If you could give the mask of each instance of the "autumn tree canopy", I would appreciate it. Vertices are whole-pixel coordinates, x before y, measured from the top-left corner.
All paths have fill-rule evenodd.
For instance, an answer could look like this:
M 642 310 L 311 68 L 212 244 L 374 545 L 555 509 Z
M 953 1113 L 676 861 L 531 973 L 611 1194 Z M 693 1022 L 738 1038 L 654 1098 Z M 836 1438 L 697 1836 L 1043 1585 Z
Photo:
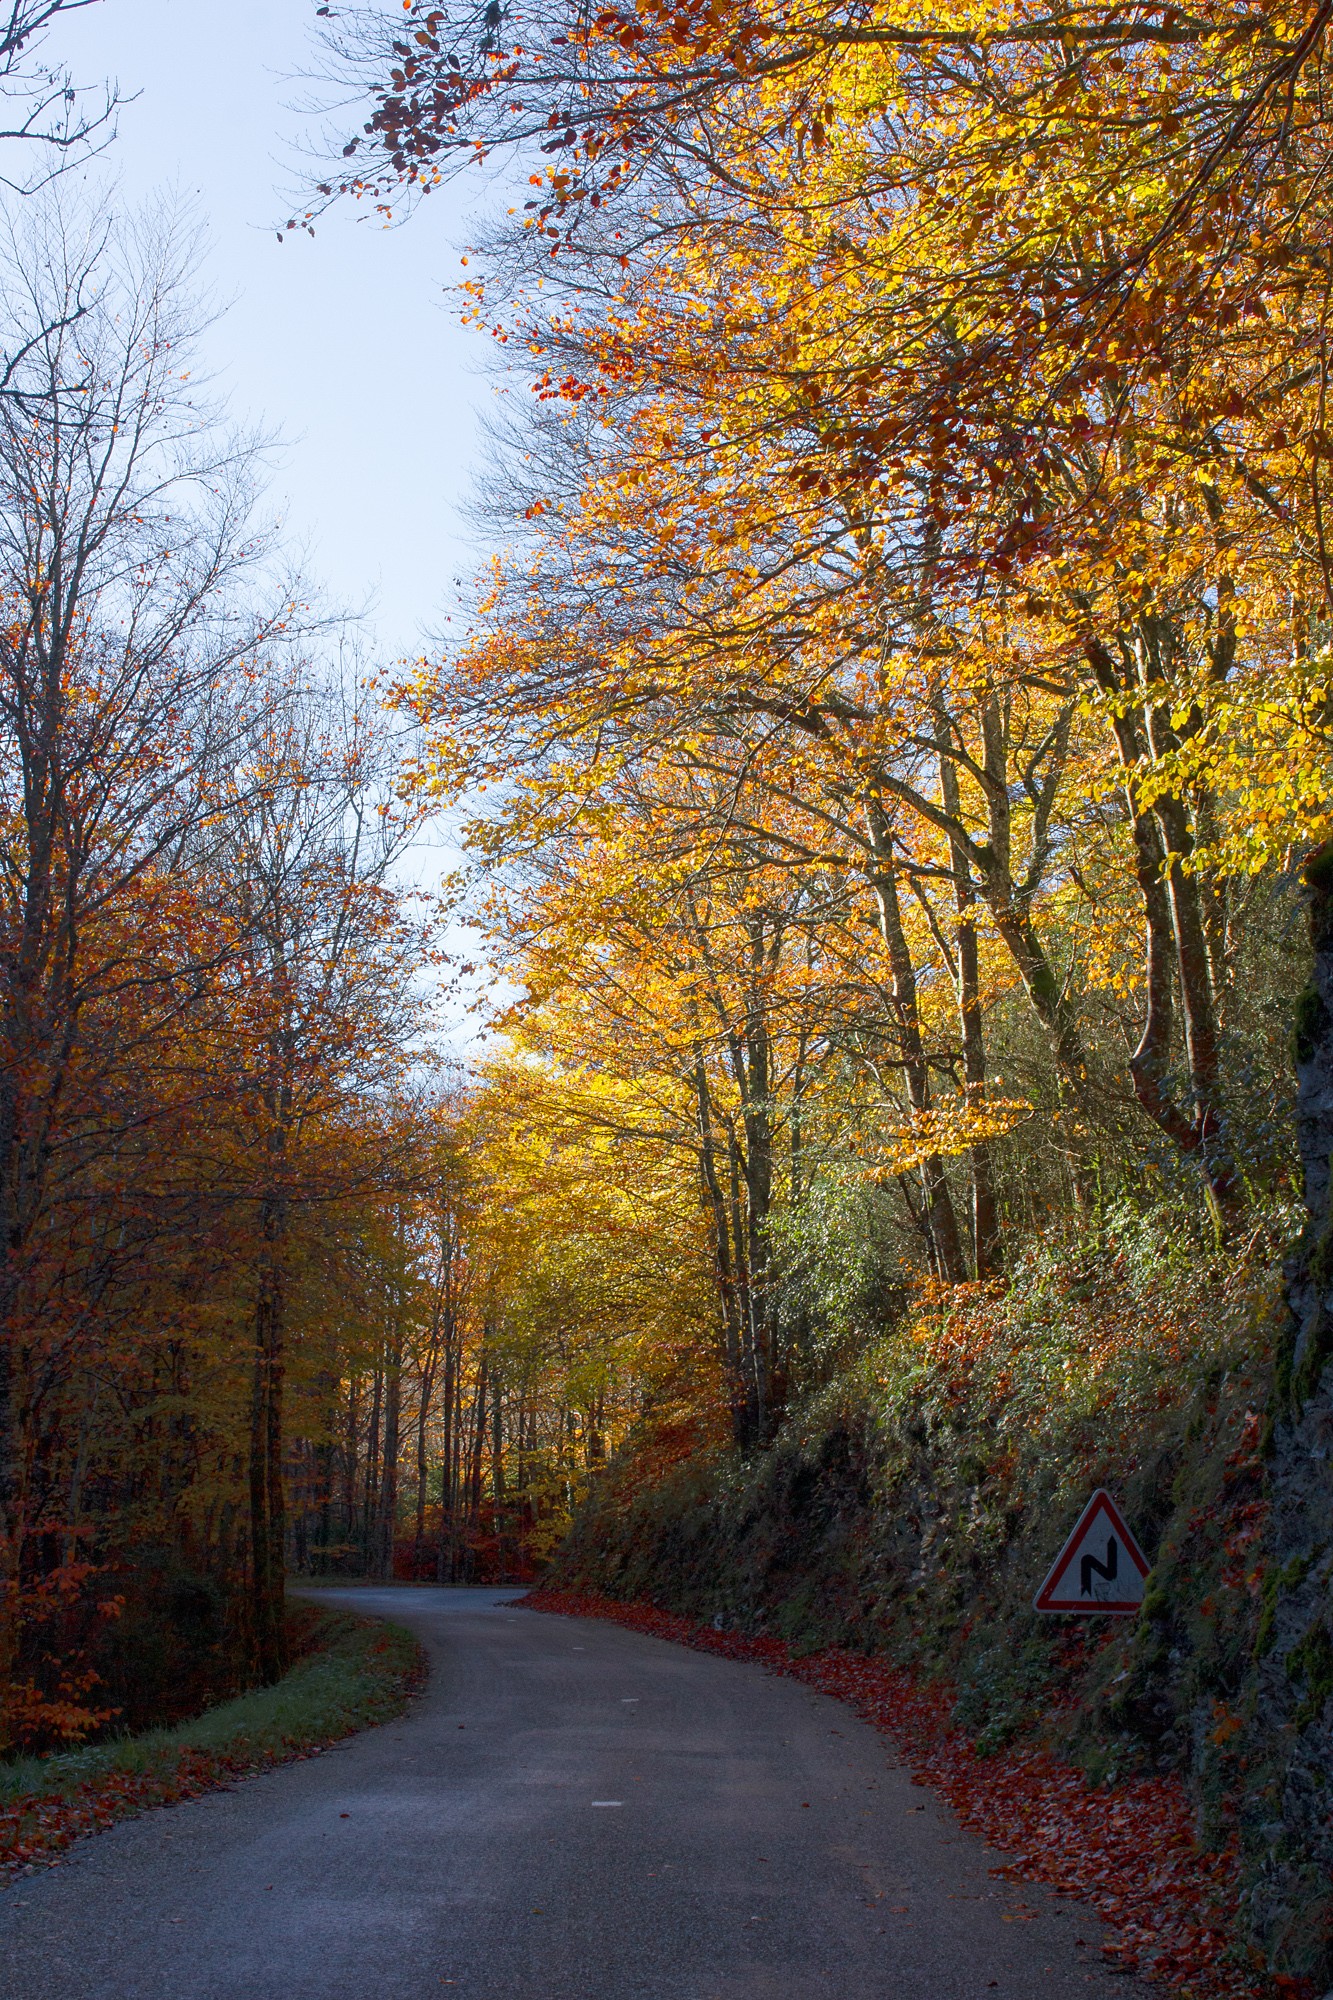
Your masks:
M 65 203 L 16 213 L 6 241 L 0 408 L 0 809 L 3 813 L 0 1486 L 9 1740 L 59 1740 L 127 1710 L 125 1662 L 183 1579 L 214 1606 L 190 1672 L 216 1686 L 283 1671 L 283 1570 L 461 1580 L 532 1573 L 608 1463 L 646 1478 L 692 1452 L 755 1454 L 846 1382 L 885 1327 L 980 1324 L 1040 1247 L 1155 1232 L 1226 1257 L 1280 1244 L 1297 1210 L 1286 1043 L 1301 967 L 1294 894 L 1304 857 L 1330 837 L 1326 9 L 987 3 L 941 15 L 905 1 L 775 10 L 731 0 L 536 10 L 408 3 L 324 14 L 324 64 L 353 113 L 292 227 L 331 228 L 350 206 L 397 219 L 478 161 L 514 193 L 468 252 L 459 301 L 506 373 L 484 511 L 495 554 L 452 641 L 390 671 L 311 599 L 264 526 L 255 454 L 185 381 L 193 308 L 178 239 L 157 219 L 108 228 Z M 455 887 L 511 994 L 471 1075 L 451 1067 L 429 1021 L 443 948 L 440 903 L 405 886 L 404 852 L 444 806 L 463 820 L 472 874 Z
M 1279 1117 L 1287 887 L 1300 856 L 1328 836 L 1324 128 L 1325 10 L 981 6 L 945 17 L 908 5 L 781 10 L 729 5 L 478 11 L 413 3 L 330 17 L 327 60 L 366 103 L 297 223 L 351 200 L 397 215 L 486 158 L 527 189 L 469 256 L 463 306 L 531 385 L 496 468 L 507 523 L 467 641 L 423 662 L 402 696 L 428 737 L 418 780 L 433 796 L 468 801 L 494 938 L 551 1062 L 669 1097 L 713 1249 L 719 1335 L 738 1443 L 767 1436 L 821 1343 L 809 1310 L 810 1232 L 835 1190 L 877 1189 L 898 1216 L 904 1255 L 947 1284 L 1000 1275 L 1026 1231 L 1160 1189 L 1194 1209 L 1212 1240 L 1233 1241 L 1289 1198 L 1290 1132 Z

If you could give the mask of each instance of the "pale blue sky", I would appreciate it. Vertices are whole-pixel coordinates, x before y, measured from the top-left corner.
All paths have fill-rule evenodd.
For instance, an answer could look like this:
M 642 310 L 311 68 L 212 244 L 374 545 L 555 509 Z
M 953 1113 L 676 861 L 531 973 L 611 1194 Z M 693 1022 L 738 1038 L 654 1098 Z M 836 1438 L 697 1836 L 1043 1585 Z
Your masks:
M 461 328 L 448 290 L 457 282 L 467 234 L 465 199 L 485 199 L 484 185 L 433 194 L 407 228 L 387 230 L 348 207 L 323 221 L 315 236 L 275 237 L 309 124 L 298 108 L 312 96 L 314 0 L 99 0 L 57 24 L 48 48 L 84 84 L 114 78 L 126 95 L 116 140 L 95 172 L 115 177 L 127 202 L 170 189 L 190 199 L 208 234 L 204 282 L 230 309 L 207 337 L 205 363 L 235 412 L 286 439 L 276 463 L 272 495 L 310 576 L 336 607 L 371 611 L 365 629 L 370 648 L 383 661 L 414 655 L 454 608 L 458 580 L 477 560 L 461 517 L 474 473 L 479 412 L 493 392 L 476 371 L 487 359 L 484 339 Z M 407 857 L 407 877 L 433 889 L 456 856 L 440 827 Z M 453 1002 L 446 1010 L 447 1039 L 462 1054 L 475 1044 L 476 1020 Z M 479 957 L 477 938 L 457 926 L 451 936 L 460 956 Z M 490 985 L 484 976 L 466 983 L 472 996 Z
M 315 235 L 275 239 L 305 122 L 291 108 L 311 93 L 298 77 L 315 63 L 315 0 L 99 0 L 58 24 L 48 46 L 84 82 L 110 75 L 130 97 L 102 170 L 116 174 L 129 200 L 171 187 L 192 198 L 211 238 L 205 271 L 211 289 L 234 304 L 208 342 L 210 364 L 238 415 L 256 418 L 288 439 L 273 481 L 290 532 L 333 599 L 359 609 L 370 596 L 379 600 L 374 625 L 387 652 L 406 653 L 451 607 L 453 580 L 472 566 L 460 523 L 476 443 L 476 410 L 491 392 L 475 375 L 483 342 L 459 326 L 445 289 L 458 279 L 466 232 L 462 191 L 438 192 L 405 230 L 387 230 L 347 209 L 328 218 Z

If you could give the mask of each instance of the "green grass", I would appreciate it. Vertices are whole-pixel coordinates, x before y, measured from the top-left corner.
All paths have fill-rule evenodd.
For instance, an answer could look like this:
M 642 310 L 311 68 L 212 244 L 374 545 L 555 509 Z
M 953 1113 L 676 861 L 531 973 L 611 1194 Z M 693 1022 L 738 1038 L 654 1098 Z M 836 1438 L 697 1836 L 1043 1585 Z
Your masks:
M 187 1752 L 227 1767 L 262 1767 L 400 1714 L 421 1670 L 422 1659 L 416 1639 L 405 1628 L 344 1613 L 303 1607 L 296 1617 L 303 1655 L 279 1684 L 241 1694 L 178 1726 L 107 1740 L 81 1749 L 18 1759 L 0 1767 L 0 1809 L 22 1807 L 28 1800 L 69 1798 L 104 1780 L 165 1777 L 179 1770 Z

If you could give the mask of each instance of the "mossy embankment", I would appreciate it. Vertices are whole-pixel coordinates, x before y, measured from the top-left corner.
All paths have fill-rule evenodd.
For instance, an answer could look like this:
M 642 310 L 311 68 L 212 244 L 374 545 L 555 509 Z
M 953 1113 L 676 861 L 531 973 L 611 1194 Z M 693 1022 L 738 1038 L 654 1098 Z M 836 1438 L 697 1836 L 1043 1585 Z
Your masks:
M 1101 1785 L 1150 1772 L 1182 1774 L 1195 1797 L 1202 1846 L 1240 1845 L 1253 1882 L 1271 1846 L 1281 1751 L 1264 1725 L 1261 1682 L 1287 1558 L 1271 1544 L 1267 1462 L 1274 1351 L 1282 1324 L 1280 1277 L 1271 1257 L 1199 1263 L 1164 1248 L 1156 1266 L 1127 1260 L 1112 1242 L 1080 1254 L 1033 1255 L 1005 1288 L 966 1287 L 928 1300 L 788 1422 L 770 1450 L 745 1463 L 724 1452 L 684 1462 L 651 1488 L 636 1485 L 632 1459 L 610 1471 L 574 1525 L 552 1579 L 814 1649 L 832 1645 L 888 1655 L 949 1687 L 954 1719 L 983 1750 L 1017 1741 L 1045 1744 Z M 1114 1491 L 1154 1565 L 1140 1615 L 1081 1619 L 1037 1615 L 1032 1597 L 1092 1489 Z M 1327 1918 L 1311 1875 L 1280 1923 L 1253 1925 L 1274 1965 L 1328 1980 Z M 1294 1687 L 1308 1664 L 1295 1654 L 1282 1668 Z
M 289 1673 L 275 1685 L 246 1692 L 174 1727 L 114 1737 L 82 1749 L 0 1764 L 0 1876 L 51 1861 L 75 1839 L 150 1806 L 175 1803 L 276 1764 L 310 1755 L 360 1729 L 393 1719 L 425 1675 L 424 1657 L 416 1639 L 403 1627 L 301 1604 L 291 1612 L 291 1635 L 299 1655 Z

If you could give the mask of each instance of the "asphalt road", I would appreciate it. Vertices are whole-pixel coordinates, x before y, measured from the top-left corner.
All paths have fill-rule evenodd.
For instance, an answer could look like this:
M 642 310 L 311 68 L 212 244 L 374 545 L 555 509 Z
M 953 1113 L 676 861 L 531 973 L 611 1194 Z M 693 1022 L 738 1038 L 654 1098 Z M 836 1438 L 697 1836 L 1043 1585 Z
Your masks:
M 991 1878 L 991 1855 L 894 1762 L 887 1742 L 840 1705 L 793 1682 L 602 1623 L 561 1619 L 509 1606 L 502 1591 L 355 1589 L 318 1595 L 411 1624 L 432 1653 L 430 1688 L 405 1717 L 318 1756 L 174 1808 L 155 1810 L 80 1845 L 62 1867 L 22 1878 L 0 1898 L 0 1993 L 4 2000 L 682 2000 L 1083 2000 L 1137 1986 L 1102 1969 L 1097 1920 L 1075 1907 Z

